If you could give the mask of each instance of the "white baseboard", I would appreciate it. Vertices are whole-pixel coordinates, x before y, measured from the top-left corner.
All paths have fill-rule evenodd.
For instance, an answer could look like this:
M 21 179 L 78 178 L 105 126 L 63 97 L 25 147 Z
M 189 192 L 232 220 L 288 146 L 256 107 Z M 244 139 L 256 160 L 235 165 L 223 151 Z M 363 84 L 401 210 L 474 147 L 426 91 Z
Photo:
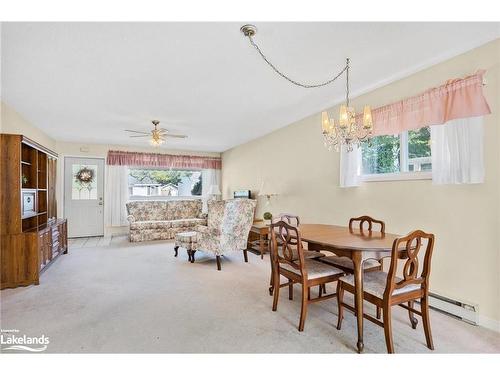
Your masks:
M 480 315 L 478 325 L 485 328 L 492 330 L 496 332 L 500 332 L 500 321 L 498 321 L 482 315 Z

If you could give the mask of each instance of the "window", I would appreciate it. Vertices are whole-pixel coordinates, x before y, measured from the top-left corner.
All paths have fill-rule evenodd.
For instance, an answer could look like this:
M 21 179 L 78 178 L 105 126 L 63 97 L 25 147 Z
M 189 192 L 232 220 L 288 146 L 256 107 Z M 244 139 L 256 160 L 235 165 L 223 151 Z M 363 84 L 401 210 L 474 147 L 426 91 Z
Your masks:
M 73 164 L 72 167 L 73 180 L 72 187 L 72 200 L 97 200 L 97 165 L 87 165 Z
M 431 158 L 430 135 L 430 130 L 428 126 L 420 129 L 404 132 L 397 136 L 387 135 L 374 137 L 368 142 L 362 144 L 362 172 L 363 176 L 366 181 L 374 180 L 408 179 L 430 178 L 429 172 L 432 170 Z
M 198 170 L 182 170 L 160 169 L 129 169 L 128 181 L 129 195 L 132 198 L 145 198 L 150 197 L 161 198 L 176 197 L 201 196 L 202 192 L 202 173 Z

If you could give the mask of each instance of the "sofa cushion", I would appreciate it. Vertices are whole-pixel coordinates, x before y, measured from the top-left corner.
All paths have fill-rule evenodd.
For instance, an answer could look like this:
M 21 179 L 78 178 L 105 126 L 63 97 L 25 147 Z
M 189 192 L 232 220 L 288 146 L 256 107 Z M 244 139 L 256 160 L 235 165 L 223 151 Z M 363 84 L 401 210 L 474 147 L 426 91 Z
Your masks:
M 174 220 L 185 219 L 198 218 L 201 216 L 202 208 L 202 202 L 199 198 L 194 200 L 186 200 L 172 201 L 168 201 L 168 209 L 166 215 L 167 216 L 166 220 Z
M 161 230 L 171 228 L 172 226 L 170 221 L 158 221 L 151 220 L 147 221 L 140 221 L 132 222 L 130 225 L 130 229 L 133 230 L 157 229 Z
M 151 201 L 146 200 L 142 201 L 135 201 L 127 202 L 126 206 L 127 208 L 128 214 L 134 216 L 134 221 L 163 221 L 168 220 L 168 201 Z
M 185 227 L 194 227 L 197 225 L 202 225 L 206 223 L 206 219 L 193 218 L 189 218 L 191 219 L 186 219 L 172 220 L 168 222 L 170 223 L 172 228 Z

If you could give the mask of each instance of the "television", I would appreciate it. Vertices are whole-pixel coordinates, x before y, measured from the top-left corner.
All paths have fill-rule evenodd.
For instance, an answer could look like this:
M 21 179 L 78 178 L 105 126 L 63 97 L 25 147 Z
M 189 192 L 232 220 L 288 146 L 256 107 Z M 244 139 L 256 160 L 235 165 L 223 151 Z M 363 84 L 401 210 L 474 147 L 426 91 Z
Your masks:
M 239 191 L 234 191 L 233 196 L 235 198 L 245 198 L 250 199 L 251 197 L 251 191 L 249 190 L 241 190 Z
M 36 209 L 36 190 L 34 189 L 22 189 L 22 198 L 21 202 L 22 210 L 22 218 L 26 218 L 29 217 L 34 216 L 37 214 Z

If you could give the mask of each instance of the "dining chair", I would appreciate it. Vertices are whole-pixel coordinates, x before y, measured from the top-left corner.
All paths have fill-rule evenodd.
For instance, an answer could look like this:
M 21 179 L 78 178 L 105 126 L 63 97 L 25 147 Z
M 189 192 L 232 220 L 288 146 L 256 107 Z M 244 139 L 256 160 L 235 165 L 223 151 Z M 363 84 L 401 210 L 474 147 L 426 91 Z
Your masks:
M 356 223 L 360 231 L 365 231 L 372 232 L 374 225 L 380 226 L 378 232 L 385 234 L 385 223 L 382 221 L 365 215 L 359 217 L 351 218 L 349 221 L 349 230 L 353 233 Z M 354 265 L 351 259 L 340 256 L 332 255 L 330 256 L 326 256 L 321 259 L 322 262 L 329 264 L 341 269 L 348 274 L 354 274 Z M 363 263 L 363 270 L 367 272 L 383 270 L 383 260 L 367 259 Z M 381 311 L 377 307 L 377 318 L 380 319 L 381 315 Z
M 306 259 L 305 256 L 299 228 L 281 220 L 270 225 L 271 245 L 270 249 L 273 262 L 273 305 L 272 310 L 276 312 L 279 298 L 279 292 L 282 286 L 289 286 L 289 298 L 293 299 L 293 284 L 300 283 L 302 287 L 302 298 L 301 311 L 298 330 L 303 332 L 306 317 L 308 304 L 325 300 L 334 297 L 335 293 L 324 295 L 314 298 L 310 298 L 310 288 L 314 286 L 320 286 L 324 284 L 337 281 L 340 277 L 344 275 L 344 272 L 338 268 L 317 261 L 313 259 Z M 288 281 L 286 284 L 280 285 L 280 276 L 285 277 Z
M 388 353 L 394 353 L 392 333 L 391 310 L 393 306 L 398 305 L 408 310 L 410 322 L 413 329 L 416 329 L 417 323 L 414 313 L 422 317 L 424 331 L 428 348 L 434 350 L 429 317 L 429 281 L 431 265 L 431 260 L 435 238 L 433 234 L 426 233 L 420 230 L 416 230 L 403 237 L 396 239 L 393 243 L 390 262 L 390 267 L 388 273 L 379 270 L 365 274 L 363 282 L 364 294 L 363 299 L 383 309 L 383 321 L 363 313 L 364 318 L 384 328 L 385 338 Z M 351 311 L 355 311 L 353 307 L 343 302 L 344 290 L 354 294 L 354 275 L 349 275 L 340 278 L 337 287 L 338 317 L 337 329 L 341 329 L 344 307 Z M 402 271 L 402 278 L 396 276 L 399 260 L 404 260 Z M 414 308 L 415 300 L 420 300 L 420 312 Z M 419 271 L 419 257 L 423 259 L 423 267 Z
M 300 223 L 300 219 L 297 215 L 286 213 L 281 213 L 272 219 L 272 223 L 276 223 L 280 221 L 283 221 L 292 226 L 299 227 Z M 304 250 L 304 255 L 306 259 L 315 259 L 320 258 L 326 255 L 318 251 L 312 251 Z M 274 286 L 273 281 L 273 261 L 271 255 L 271 271 L 269 293 L 272 297 L 273 291 Z M 324 285 L 320 287 L 320 294 L 326 293 L 326 288 Z M 284 284 L 279 286 L 281 287 L 287 286 L 287 284 Z M 279 239 L 278 237 L 278 246 L 280 246 Z M 298 256 L 295 254 L 295 258 Z

